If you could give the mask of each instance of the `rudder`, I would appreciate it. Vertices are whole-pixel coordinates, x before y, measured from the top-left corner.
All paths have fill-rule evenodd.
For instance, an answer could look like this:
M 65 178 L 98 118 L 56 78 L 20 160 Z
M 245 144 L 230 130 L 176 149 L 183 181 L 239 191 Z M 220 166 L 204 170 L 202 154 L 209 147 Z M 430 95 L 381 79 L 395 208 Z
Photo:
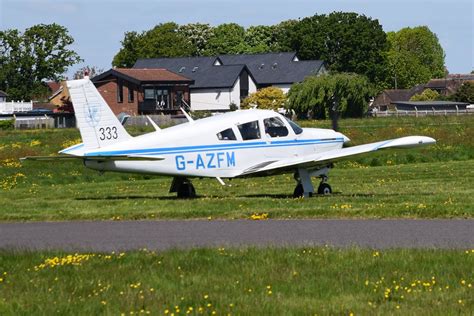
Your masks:
M 84 79 L 67 81 L 67 85 L 69 93 L 74 109 L 77 122 L 84 145 L 86 149 L 99 148 L 122 142 L 131 138 L 98 91 L 92 82 L 87 78 Z

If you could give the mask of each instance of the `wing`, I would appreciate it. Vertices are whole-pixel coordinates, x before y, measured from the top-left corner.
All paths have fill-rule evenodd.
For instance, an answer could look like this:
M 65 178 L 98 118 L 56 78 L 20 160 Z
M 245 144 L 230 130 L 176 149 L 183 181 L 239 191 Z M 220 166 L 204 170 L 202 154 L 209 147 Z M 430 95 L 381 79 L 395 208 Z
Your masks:
M 276 160 L 270 161 L 266 164 L 260 164 L 244 170 L 241 175 L 247 175 L 255 173 L 268 173 L 274 171 L 292 169 L 299 167 L 311 169 L 312 168 L 316 168 L 336 161 L 348 159 L 353 156 L 361 154 L 368 153 L 384 149 L 393 148 L 403 149 L 424 146 L 436 143 L 436 140 L 432 138 L 424 136 L 409 136 L 405 137 L 361 145 L 333 150 L 325 152 L 317 153 L 294 159 Z
M 58 155 L 56 156 L 29 156 L 21 158 L 20 157 L 20 161 L 30 160 L 35 161 L 63 161 L 81 159 L 85 160 L 106 161 L 154 161 L 163 160 L 166 158 L 159 156 L 133 155 L 113 155 L 107 156 L 103 155 L 93 156 L 86 156 L 88 157 L 83 156 L 63 155 Z

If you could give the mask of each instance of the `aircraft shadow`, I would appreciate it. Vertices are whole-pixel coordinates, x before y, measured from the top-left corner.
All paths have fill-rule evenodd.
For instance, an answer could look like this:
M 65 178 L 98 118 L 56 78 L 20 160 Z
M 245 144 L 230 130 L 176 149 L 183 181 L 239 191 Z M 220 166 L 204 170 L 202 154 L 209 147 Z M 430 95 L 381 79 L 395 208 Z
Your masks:
M 105 200 L 133 200 L 138 199 L 159 200 L 174 200 L 178 199 L 174 196 L 158 196 L 136 195 L 125 195 L 123 196 L 113 196 L 91 197 L 78 197 L 74 199 L 76 200 L 83 201 L 90 200 L 98 200 L 96 201 Z
M 125 195 L 121 196 L 117 195 L 113 196 L 91 197 L 78 197 L 74 200 L 83 201 L 89 200 L 91 201 L 95 200 L 99 201 L 104 200 L 136 200 L 140 199 L 155 200 L 178 200 L 177 196 L 160 196 L 138 195 Z M 406 196 L 408 193 L 358 193 L 354 194 L 338 192 L 334 192 L 328 196 L 315 194 L 311 198 L 329 198 L 332 196 L 354 198 L 368 198 L 383 197 Z M 285 199 L 293 199 L 293 196 L 290 194 L 266 194 L 262 193 L 260 194 L 255 194 L 235 195 L 232 197 L 243 198 L 262 198 Z M 209 196 L 201 196 L 197 195 L 194 199 L 209 198 Z M 429 193 L 416 193 L 419 195 L 429 196 L 433 194 Z M 194 200 L 192 198 L 188 200 Z M 185 198 L 180 200 L 186 200 Z

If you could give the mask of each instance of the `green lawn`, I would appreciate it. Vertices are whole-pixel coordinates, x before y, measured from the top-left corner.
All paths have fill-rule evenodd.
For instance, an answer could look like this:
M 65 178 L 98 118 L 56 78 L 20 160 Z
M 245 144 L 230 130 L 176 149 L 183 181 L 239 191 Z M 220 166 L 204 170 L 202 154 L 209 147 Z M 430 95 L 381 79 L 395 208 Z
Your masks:
M 389 166 L 333 169 L 330 180 L 335 192 L 332 196 L 318 196 L 307 199 L 294 199 L 290 196 L 295 184 L 291 175 L 249 179 L 235 179 L 229 182 L 230 187 L 223 187 L 215 179 L 202 179 L 194 182 L 199 197 L 192 200 L 177 200 L 174 194 L 168 194 L 170 179 L 161 177 L 147 179 L 135 179 L 129 176 L 125 179 L 117 179 L 116 174 L 108 180 L 108 175 L 100 176 L 72 165 L 75 169 L 47 173 L 38 171 L 33 175 L 26 173 L 16 177 L 16 185 L 10 189 L 0 190 L 0 220 L 43 220 L 98 219 L 217 218 L 247 218 L 256 213 L 268 213 L 269 218 L 329 218 L 333 217 L 356 218 L 390 218 L 394 217 L 413 218 L 474 218 L 474 160 L 445 162 L 423 163 Z M 14 178 L 8 178 L 9 185 L 13 185 Z M 81 174 L 79 180 L 74 174 Z
M 31 253 L 0 252 L 0 315 L 52 315 L 95 315 L 99 314 L 118 315 L 147 314 L 158 315 L 211 314 L 224 315 L 351 315 L 385 314 L 408 315 L 470 315 L 474 308 L 474 250 L 389 250 L 383 251 L 352 249 L 339 250 L 322 247 L 318 248 L 267 249 L 206 249 L 159 252 L 142 251 L 130 253 L 100 254 Z
M 349 120 L 341 120 L 342 131 L 351 137 L 355 144 L 414 134 L 432 136 L 438 140 L 437 145 L 414 150 L 381 152 L 336 164 L 336 168 L 330 172 L 330 182 L 335 192 L 332 196 L 316 197 L 309 199 L 291 199 L 295 183 L 291 175 L 251 179 L 235 179 L 228 182 L 231 186 L 223 187 L 213 178 L 193 181 L 199 196 L 196 200 L 178 200 L 168 190 L 172 178 L 112 173 L 107 173 L 101 176 L 97 172 L 84 168 L 80 162 L 28 162 L 22 165 L 17 158 L 28 155 L 47 155 L 80 141 L 77 130 L 15 131 L 0 131 L 0 220 L 54 220 L 87 219 L 226 218 L 247 218 L 254 214 L 268 213 L 269 218 L 341 217 L 348 218 L 360 217 L 381 218 L 401 217 L 408 218 L 472 218 L 474 214 L 474 116 L 454 117 L 400 118 Z M 329 122 L 310 121 L 302 125 L 327 127 Z M 137 134 L 144 131 L 135 129 L 132 133 Z

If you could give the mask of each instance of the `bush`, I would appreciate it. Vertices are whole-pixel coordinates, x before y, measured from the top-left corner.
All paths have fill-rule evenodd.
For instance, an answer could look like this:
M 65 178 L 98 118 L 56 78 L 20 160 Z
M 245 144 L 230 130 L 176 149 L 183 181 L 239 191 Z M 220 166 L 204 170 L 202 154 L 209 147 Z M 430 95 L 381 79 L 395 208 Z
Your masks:
M 245 109 L 252 108 L 255 106 L 260 109 L 271 109 L 277 111 L 277 110 L 286 106 L 287 98 L 286 96 L 280 88 L 271 86 L 269 87 L 263 88 L 251 94 L 246 98 L 242 101 L 241 108 Z
M 15 120 L 13 119 L 9 119 L 11 120 L 0 120 L 0 130 L 13 130 L 15 126 Z

